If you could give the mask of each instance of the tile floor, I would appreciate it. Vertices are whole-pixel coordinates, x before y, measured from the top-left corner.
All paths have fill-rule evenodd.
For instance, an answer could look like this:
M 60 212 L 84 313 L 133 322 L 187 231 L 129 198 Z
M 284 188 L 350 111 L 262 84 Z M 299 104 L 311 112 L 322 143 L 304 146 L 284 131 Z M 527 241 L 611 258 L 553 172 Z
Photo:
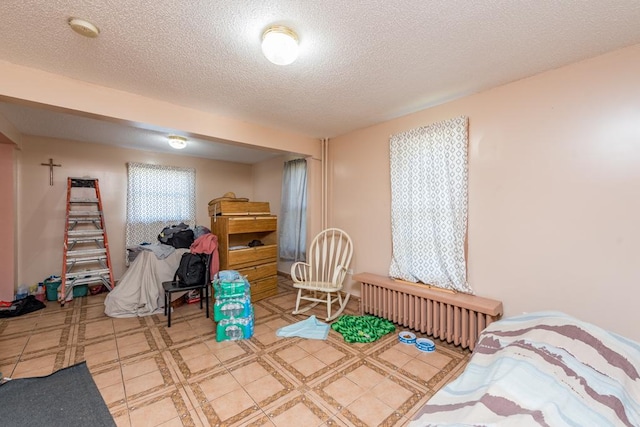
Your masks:
M 404 426 L 433 393 L 460 373 L 468 361 L 469 352 L 439 341 L 435 353 L 421 353 L 415 347 L 398 343 L 396 332 L 370 344 L 347 344 L 339 333 L 331 330 L 327 340 L 275 337 L 276 329 L 307 318 L 290 314 L 295 304 L 295 294 L 286 278 L 280 276 L 279 295 L 255 303 L 255 334 L 250 340 L 216 342 L 213 319 L 205 317 L 198 304 L 183 305 L 174 310 L 170 329 L 163 315 L 123 319 L 109 318 L 104 313 L 104 294 L 77 299 L 63 308 L 51 301 L 45 309 L 13 319 L 0 319 L 0 371 L 6 377 L 19 378 L 45 375 L 85 360 L 117 426 Z M 358 300 L 352 299 L 345 314 L 358 314 Z

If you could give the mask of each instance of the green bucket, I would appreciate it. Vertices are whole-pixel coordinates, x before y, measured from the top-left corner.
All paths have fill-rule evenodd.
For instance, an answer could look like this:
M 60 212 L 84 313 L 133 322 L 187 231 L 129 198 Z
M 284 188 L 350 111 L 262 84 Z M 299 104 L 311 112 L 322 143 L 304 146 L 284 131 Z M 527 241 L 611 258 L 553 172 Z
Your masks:
M 57 277 L 55 278 L 49 278 L 45 279 L 44 284 L 46 291 L 46 297 L 48 301 L 57 301 L 58 297 L 58 289 L 61 284 L 61 279 Z

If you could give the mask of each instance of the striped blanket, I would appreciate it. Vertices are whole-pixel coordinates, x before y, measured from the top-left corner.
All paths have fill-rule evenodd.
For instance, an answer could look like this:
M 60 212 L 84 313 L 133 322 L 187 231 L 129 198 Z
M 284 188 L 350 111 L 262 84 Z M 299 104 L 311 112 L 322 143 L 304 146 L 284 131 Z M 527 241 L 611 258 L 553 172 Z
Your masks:
M 539 312 L 501 320 L 490 325 L 482 334 L 466 369 L 457 379 L 436 393 L 416 415 L 409 426 L 530 426 L 640 426 L 640 344 L 558 312 Z

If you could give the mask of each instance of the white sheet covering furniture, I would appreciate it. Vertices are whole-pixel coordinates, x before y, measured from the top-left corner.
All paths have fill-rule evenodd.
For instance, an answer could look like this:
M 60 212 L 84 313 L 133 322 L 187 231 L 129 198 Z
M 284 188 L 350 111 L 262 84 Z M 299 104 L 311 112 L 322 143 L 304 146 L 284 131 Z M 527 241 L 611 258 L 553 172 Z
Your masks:
M 188 252 L 188 249 L 177 249 L 164 259 L 158 259 L 153 252 L 144 250 L 138 255 L 112 291 L 107 296 L 105 300 L 105 314 L 111 317 L 129 317 L 144 316 L 163 313 L 164 305 L 164 291 L 162 287 L 162 282 L 171 281 L 178 267 L 183 253 Z
M 491 324 L 482 334 L 467 367 L 457 379 L 436 393 L 416 415 L 409 426 L 544 426 L 640 426 L 640 344 L 559 312 L 539 312 L 508 318 Z

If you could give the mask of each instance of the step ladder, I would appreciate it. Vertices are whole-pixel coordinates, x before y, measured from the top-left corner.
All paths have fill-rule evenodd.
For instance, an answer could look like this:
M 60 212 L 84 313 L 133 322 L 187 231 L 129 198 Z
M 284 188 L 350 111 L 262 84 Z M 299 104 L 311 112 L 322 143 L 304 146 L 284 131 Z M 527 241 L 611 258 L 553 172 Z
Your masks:
M 109 291 L 113 289 L 114 284 L 108 242 L 100 193 L 98 179 L 90 178 L 73 178 L 69 177 L 67 183 L 66 224 L 64 238 L 63 263 L 59 298 L 61 305 L 72 299 L 73 287 L 96 283 L 103 284 Z

